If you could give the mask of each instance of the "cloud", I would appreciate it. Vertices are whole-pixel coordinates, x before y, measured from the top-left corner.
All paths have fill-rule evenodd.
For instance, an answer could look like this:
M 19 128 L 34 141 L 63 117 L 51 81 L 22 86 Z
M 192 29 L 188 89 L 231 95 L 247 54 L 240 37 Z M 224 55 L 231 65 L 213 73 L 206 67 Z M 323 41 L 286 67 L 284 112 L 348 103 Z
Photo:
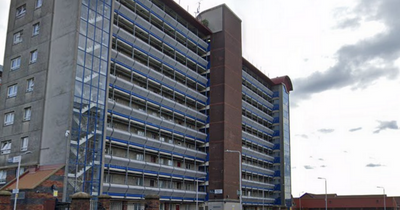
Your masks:
M 354 128 L 349 130 L 349 132 L 353 132 L 358 131 L 362 129 L 362 127 L 357 127 L 359 128 Z
M 315 167 L 308 165 L 304 165 L 304 168 L 308 170 L 310 169 L 314 169 Z
M 319 129 L 318 132 L 325 133 L 330 133 L 334 132 L 334 129 Z
M 396 0 L 384 0 L 368 1 L 360 0 L 356 8 L 347 15 L 348 19 L 339 24 L 342 28 L 351 27 L 357 27 L 358 22 L 362 21 L 375 21 L 385 24 L 385 31 L 374 36 L 360 41 L 354 44 L 342 46 L 336 53 L 337 62 L 331 67 L 323 71 L 314 72 L 309 76 L 292 80 L 293 84 L 296 88 L 296 92 L 293 96 L 293 100 L 297 101 L 301 100 L 308 99 L 314 94 L 320 93 L 329 90 L 350 87 L 354 90 L 367 87 L 380 78 L 395 79 L 399 76 L 399 70 L 395 63 L 396 59 L 400 58 L 400 20 L 400 12 L 397 11 L 400 6 L 400 1 Z
M 361 18 L 357 17 L 350 17 L 352 18 L 347 18 L 343 20 L 338 22 L 337 28 L 345 29 L 348 28 L 358 28 L 360 25 Z
M 381 167 L 385 165 L 380 164 L 370 163 L 365 166 L 367 167 Z
M 397 126 L 397 121 L 377 121 L 381 124 L 378 127 L 377 125 L 377 130 L 373 132 L 375 133 L 378 133 L 383 130 L 390 129 L 396 130 L 399 129 L 398 124 Z
M 326 167 L 326 165 L 322 165 L 319 167 L 324 168 Z
M 305 134 L 297 134 L 299 135 L 295 135 L 306 139 L 308 139 L 308 136 Z
M 324 161 L 324 159 L 322 158 L 317 159 L 320 161 Z

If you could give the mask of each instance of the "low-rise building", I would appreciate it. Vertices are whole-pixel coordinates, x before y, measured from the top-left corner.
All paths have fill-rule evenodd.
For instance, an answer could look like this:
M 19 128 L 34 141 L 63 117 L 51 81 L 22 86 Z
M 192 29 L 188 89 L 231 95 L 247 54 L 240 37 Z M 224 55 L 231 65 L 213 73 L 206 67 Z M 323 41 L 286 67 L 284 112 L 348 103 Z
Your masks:
M 325 205 L 327 205 L 327 209 L 331 210 L 335 209 L 346 210 L 376 210 L 381 209 L 392 210 L 396 210 L 400 209 L 400 201 L 399 197 L 392 197 L 384 195 L 347 195 L 327 194 L 327 202 L 325 202 L 325 194 L 316 194 L 306 193 L 298 198 L 293 198 L 293 209 L 312 210 L 321 210 L 325 209 Z

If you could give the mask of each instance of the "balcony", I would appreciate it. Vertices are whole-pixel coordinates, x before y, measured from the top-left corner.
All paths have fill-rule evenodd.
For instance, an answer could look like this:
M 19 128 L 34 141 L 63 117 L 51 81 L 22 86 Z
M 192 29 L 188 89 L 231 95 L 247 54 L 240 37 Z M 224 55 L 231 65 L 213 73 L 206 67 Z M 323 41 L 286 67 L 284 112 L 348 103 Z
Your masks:
M 177 145 L 176 145 L 147 137 L 124 131 L 107 127 L 106 135 L 108 139 L 115 139 L 120 141 L 118 142 L 122 142 L 127 145 L 128 144 L 132 146 L 136 146 L 136 147 L 145 149 L 158 152 L 169 155 L 172 155 L 176 157 L 180 157 L 181 159 L 185 158 L 190 160 L 194 160 L 201 161 L 203 164 L 207 157 L 207 154 L 203 152 Z
M 129 119 L 132 120 L 156 127 L 168 132 L 173 132 L 179 134 L 183 136 L 188 136 L 194 139 L 200 139 L 205 141 L 207 134 L 198 131 L 175 123 L 175 122 L 165 119 L 163 119 L 157 116 L 151 115 L 143 111 L 126 106 L 111 100 L 108 100 L 108 107 L 113 110 L 111 112 L 121 116 L 124 116 Z
M 246 72 L 244 71 L 242 71 L 242 76 L 253 85 L 259 89 L 264 92 L 271 97 L 273 96 L 273 91 L 272 91 L 268 88 L 262 84 L 257 80 Z
M 201 57 L 174 39 L 174 38 L 167 35 L 162 31 L 158 28 L 153 26 L 147 21 L 138 15 L 132 12 L 127 8 L 123 4 L 122 6 L 119 2 L 115 2 L 115 8 L 119 8 L 118 9 L 117 13 L 129 21 L 133 24 L 137 25 L 148 33 L 152 35 L 161 41 L 165 42 L 168 46 L 177 50 L 182 54 L 186 54 L 191 60 L 200 64 L 201 66 L 206 67 L 208 63 L 205 59 Z M 205 43 L 202 47 L 206 50 L 209 44 Z M 159 9 L 158 7 L 154 8 L 153 6 L 154 11 L 158 11 Z M 204 42 L 201 38 L 200 40 Z
M 248 126 L 260 131 L 266 133 L 270 135 L 273 135 L 274 131 L 271 129 L 245 116 L 242 116 L 242 122 Z
M 248 171 L 246 170 L 250 171 L 254 171 L 266 174 L 267 175 L 272 175 L 272 176 L 274 175 L 274 171 L 272 170 L 260 167 L 245 163 L 242 163 L 242 169 Z
M 136 96 L 168 109 L 175 112 L 182 112 L 179 114 L 188 116 L 196 120 L 198 120 L 204 123 L 207 119 L 206 115 L 196 110 L 181 104 L 173 100 L 153 92 L 134 84 L 117 77 L 110 75 L 110 82 L 109 82 L 112 87 L 115 87 L 128 94 L 136 95 Z
M 149 1 L 147 0 L 138 0 L 139 4 L 148 10 L 162 20 L 169 24 L 168 25 L 177 30 L 183 35 L 189 39 L 189 40 L 195 44 L 197 44 L 203 48 L 203 49 L 207 49 L 209 47 L 208 46 L 207 42 L 206 42 L 189 30 L 184 26 L 168 14 L 166 13 L 158 7 Z
M 242 92 L 246 95 L 250 97 L 254 100 L 255 100 L 266 107 L 270 109 L 274 108 L 273 107 L 273 104 L 272 104 L 260 96 L 256 93 L 255 93 L 251 90 L 248 88 L 244 86 L 242 86 Z
M 178 179 L 183 179 L 192 180 L 204 178 L 207 174 L 204 172 L 189 169 L 159 164 L 161 163 L 155 163 L 126 158 L 118 157 L 110 155 L 104 155 L 104 163 L 111 166 L 118 166 L 122 168 L 122 170 L 126 170 L 138 173 L 145 173 L 155 175 L 161 175 L 170 177 L 174 177 Z
M 242 147 L 242 151 L 243 155 L 244 155 L 257 158 L 259 159 L 266 160 L 273 162 L 274 162 L 274 158 L 272 156 L 265 154 L 259 152 L 246 147 Z
M 173 189 L 163 188 L 149 187 L 129 185 L 118 184 L 114 184 L 105 182 L 103 185 L 103 191 L 112 196 L 114 194 L 121 194 L 127 197 L 132 197 L 141 198 L 145 195 L 152 194 L 159 195 L 163 199 L 169 197 L 170 200 L 190 200 L 194 201 L 198 195 L 199 201 L 204 201 L 206 197 L 206 193 L 204 192 L 189 191 L 185 190 Z
M 195 81 L 198 81 L 206 87 L 207 82 L 207 78 L 206 78 L 193 70 L 190 69 L 179 62 L 161 52 L 157 49 L 144 42 L 138 38 L 119 28 L 119 27 L 113 24 L 113 30 L 115 31 L 114 36 L 125 43 L 139 50 L 143 53 L 154 59 L 159 61 L 173 69 L 190 78 Z
M 257 115 L 265 119 L 270 122 L 274 121 L 273 120 L 273 117 L 267 114 L 256 107 L 255 107 L 247 102 L 243 100 L 242 101 L 242 108 L 243 108 L 251 112 L 252 113 Z
M 274 146 L 274 144 L 266 140 L 260 138 L 260 137 L 250 134 L 246 132 L 242 131 L 242 138 L 244 138 L 246 140 L 251 141 L 256 143 L 267 147 L 268 148 L 273 148 Z

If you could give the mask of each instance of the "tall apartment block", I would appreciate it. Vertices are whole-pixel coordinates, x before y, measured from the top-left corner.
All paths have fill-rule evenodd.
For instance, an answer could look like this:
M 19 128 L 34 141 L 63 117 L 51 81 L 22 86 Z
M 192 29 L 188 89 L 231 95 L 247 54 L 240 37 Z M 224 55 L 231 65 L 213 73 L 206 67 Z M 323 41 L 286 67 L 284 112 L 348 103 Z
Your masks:
M 0 182 L 5 190 L 15 187 L 16 163 L 9 163 L 10 158 L 21 155 L 20 180 L 26 180 L 44 173 L 47 179 L 56 179 L 62 183 L 58 188 L 60 200 L 69 201 L 69 196 L 77 192 L 86 192 L 95 198 L 103 193 L 112 197 L 112 209 L 143 209 L 145 195 L 159 195 L 162 210 L 199 209 L 242 209 L 287 208 L 291 206 L 290 134 L 289 119 L 289 92 L 293 90 L 290 78 L 286 76 L 270 79 L 242 57 L 241 21 L 225 4 L 202 12 L 196 19 L 172 0 L 12 0 L 10 10 L 0 101 L 0 140 L 1 144 L 0 167 Z M 30 198 L 29 193 L 17 202 Z

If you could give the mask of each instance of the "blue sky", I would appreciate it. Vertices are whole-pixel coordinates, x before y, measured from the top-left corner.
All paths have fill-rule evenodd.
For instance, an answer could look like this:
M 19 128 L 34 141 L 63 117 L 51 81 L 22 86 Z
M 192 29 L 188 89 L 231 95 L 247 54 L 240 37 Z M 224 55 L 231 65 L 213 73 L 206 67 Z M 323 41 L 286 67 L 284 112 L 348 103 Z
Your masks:
M 200 11 L 224 3 L 234 11 L 242 20 L 243 56 L 271 78 L 284 75 L 291 76 L 295 90 L 291 93 L 291 140 L 292 162 L 292 194 L 296 197 L 303 192 L 324 193 L 324 182 L 316 177 L 326 177 L 328 181 L 328 192 L 345 195 L 356 194 L 379 194 L 383 191 L 375 186 L 384 186 L 388 195 L 400 195 L 400 169 L 397 156 L 400 144 L 398 123 L 400 119 L 400 98 L 396 91 L 400 86 L 399 71 L 400 63 L 400 13 L 395 9 L 400 7 L 400 0 L 376 0 L 372 1 L 342 0 L 321 1 L 317 0 L 248 0 L 245 5 L 241 0 L 176 0 L 194 16 L 200 1 Z M 9 0 L 1 0 L 0 5 L 0 58 L 4 56 L 5 33 L 8 15 Z

